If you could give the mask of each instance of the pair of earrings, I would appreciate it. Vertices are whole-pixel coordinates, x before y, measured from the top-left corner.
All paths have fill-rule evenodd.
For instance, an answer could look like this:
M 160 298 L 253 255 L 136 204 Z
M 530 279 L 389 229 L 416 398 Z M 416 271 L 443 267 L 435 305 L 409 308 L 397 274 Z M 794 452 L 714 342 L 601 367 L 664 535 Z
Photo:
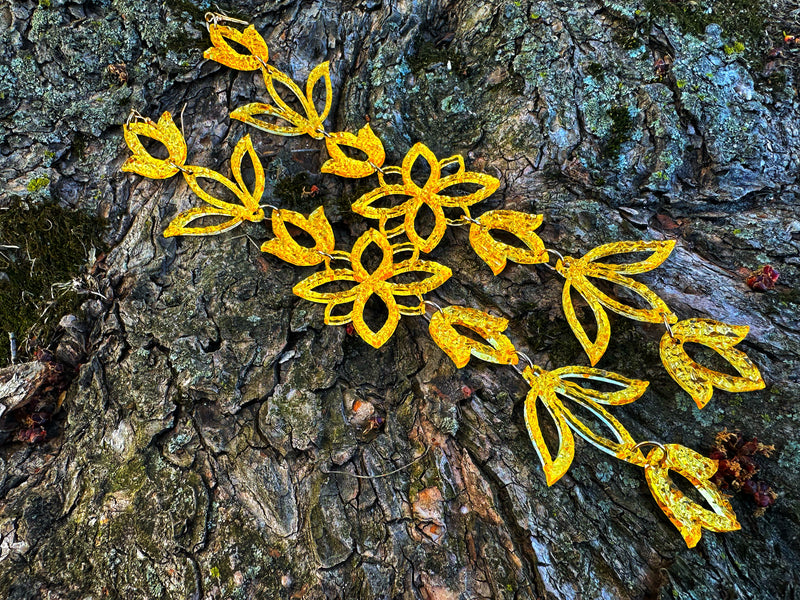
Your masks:
M 665 261 L 674 247 L 673 241 L 619 242 L 599 246 L 578 259 L 546 249 L 536 232 L 544 217 L 510 210 L 492 210 L 474 218 L 469 209 L 499 188 L 499 181 L 490 175 L 468 171 L 461 155 L 439 160 L 423 143 L 413 146 L 399 166 L 386 166 L 384 146 L 368 124 L 355 133 L 326 131 L 323 124 L 330 110 L 332 90 L 328 62 L 318 66 L 308 75 L 305 92 L 289 77 L 268 63 L 268 45 L 251 24 L 241 31 L 223 22 L 246 23 L 210 13 L 206 19 L 212 43 L 204 57 L 237 70 L 261 70 L 272 104 L 254 103 L 235 109 L 230 116 L 267 132 L 285 136 L 305 135 L 325 140 L 330 159 L 322 165 L 322 172 L 350 178 L 363 178 L 377 174 L 379 185 L 352 203 L 353 211 L 378 223 L 358 238 L 350 251 L 336 250 L 333 231 L 321 205 L 307 217 L 297 212 L 259 204 L 265 188 L 264 170 L 247 135 L 237 142 L 231 161 L 233 180 L 203 167 L 187 165 L 187 145 L 168 112 L 157 123 L 136 114 L 125 126 L 125 139 L 133 154 L 121 169 L 160 180 L 181 173 L 191 189 L 209 205 L 179 213 L 163 235 L 216 235 L 247 221 L 259 222 L 267 218 L 263 208 L 270 208 L 273 237 L 260 248 L 294 265 L 324 267 L 293 287 L 295 295 L 325 305 L 324 322 L 332 326 L 352 323 L 356 333 L 376 348 L 389 341 L 402 316 L 428 316 L 431 337 L 461 369 L 472 356 L 488 362 L 513 366 L 531 387 L 525 402 L 526 425 L 550 486 L 566 473 L 575 455 L 574 434 L 623 461 L 642 467 L 654 499 L 691 547 L 700 539 L 701 530 L 728 531 L 740 528 L 730 505 L 710 480 L 717 463 L 681 445 L 637 441 L 605 407 L 631 403 L 643 394 L 649 383 L 595 368 L 611 340 L 607 310 L 641 321 L 665 324 L 667 331 L 661 341 L 661 358 L 669 374 L 703 407 L 712 396 L 714 387 L 729 391 L 747 391 L 765 386 L 757 369 L 745 354 L 735 348 L 749 329 L 705 319 L 680 320 L 654 292 L 629 276 L 648 272 Z M 508 321 L 466 306 L 441 307 L 423 298 L 453 275 L 447 266 L 419 257 L 438 247 L 448 226 L 469 226 L 469 244 L 497 276 L 510 261 L 522 264 L 545 264 L 565 278 L 562 301 L 567 320 L 589 356 L 592 367 L 566 367 L 547 372 L 517 350 L 505 335 Z M 713 371 L 690 359 L 683 346 L 687 341 L 712 347 L 738 371 L 739 377 Z M 646 303 L 646 309 L 623 303 L 600 290 L 591 280 L 599 278 L 628 290 Z M 594 341 L 584 330 L 572 302 L 572 289 L 586 300 L 598 324 Z M 389 310 L 385 323 L 375 332 L 364 320 L 365 303 L 375 294 Z M 546 445 L 535 406 L 541 401 L 557 429 L 559 441 L 554 457 Z M 700 491 L 712 510 L 691 501 L 671 482 L 669 471 L 680 473 Z M 222 184 L 240 200 L 242 205 L 227 203 L 205 191 L 198 181 L 206 178 Z M 592 413 L 612 436 L 603 436 L 569 409 L 574 404 Z M 434 215 L 434 228 L 425 236 L 416 231 L 417 214 L 424 204 Z M 138 136 L 150 137 L 164 144 L 170 157 L 158 160 L 147 152 Z M 383 256 L 378 267 L 369 272 L 362 262 L 364 251 L 373 243 Z M 254 166 L 255 182 L 250 189 L 243 182 L 241 162 L 246 154 Z M 315 245 L 303 247 L 289 234 L 287 223 L 308 233 Z M 519 237 L 521 247 L 504 244 L 490 233 L 499 229 Z M 426 163 L 430 175 L 422 183 L 410 175 L 417 160 Z M 630 254 L 647 254 L 643 260 L 619 263 L 603 260 Z M 484 339 L 485 343 L 460 334 L 454 327 L 467 327 Z M 592 381 L 612 385 L 620 389 L 605 393 L 591 387 Z M 322 110 L 316 110 L 315 91 L 321 81 L 324 97 Z M 345 291 L 323 291 L 332 282 L 350 283 Z M 400 196 L 407 200 L 385 208 L 380 200 Z M 361 150 L 367 159 L 352 158 L 342 148 Z M 206 217 L 223 219 L 222 223 L 192 225 Z M 401 284 L 399 276 L 415 273 L 418 279 Z M 445 209 L 462 211 L 457 219 L 446 218 Z M 236 52 L 227 39 L 244 47 L 250 54 Z M 466 184 L 474 189 L 469 194 L 457 193 Z M 349 268 L 334 268 L 336 262 L 349 263 Z M 558 257 L 554 267 L 549 264 L 551 254 Z M 528 364 L 519 370 L 520 357 Z

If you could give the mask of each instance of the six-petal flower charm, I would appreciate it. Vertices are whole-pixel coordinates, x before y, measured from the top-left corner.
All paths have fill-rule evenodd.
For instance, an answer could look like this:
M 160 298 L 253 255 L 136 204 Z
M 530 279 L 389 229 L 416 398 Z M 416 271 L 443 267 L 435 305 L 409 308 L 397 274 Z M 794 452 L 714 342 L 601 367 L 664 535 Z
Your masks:
M 412 244 L 425 253 L 432 251 L 442 239 L 448 225 L 443 208 L 466 208 L 488 197 L 499 188 L 499 180 L 486 174 L 466 171 L 463 156 L 454 156 L 440 160 L 423 143 L 418 143 L 406 154 L 401 167 L 384 167 L 379 174 L 380 187 L 360 197 L 352 206 L 353 211 L 367 218 L 379 219 L 382 231 L 389 219 L 404 217 L 404 225 L 387 233 L 390 237 L 396 233 L 404 232 Z M 423 205 L 427 205 L 433 212 L 435 223 L 432 231 L 424 238 L 416 231 L 415 222 L 418 212 Z M 422 188 L 413 180 L 411 170 L 419 157 L 426 162 L 430 172 Z M 478 185 L 478 190 L 462 195 L 443 195 L 448 188 L 465 184 Z M 408 196 L 407 200 L 396 206 L 386 207 L 374 206 L 379 200 L 393 196 Z M 387 184 L 384 177 L 390 174 L 402 176 L 402 184 Z M 452 165 L 457 165 L 457 172 L 442 176 L 442 170 Z
M 316 273 L 294 286 L 293 293 L 307 300 L 326 304 L 324 319 L 326 324 L 339 325 L 352 322 L 357 333 L 367 342 L 377 348 L 383 345 L 395 331 L 401 315 L 419 315 L 424 313 L 425 306 L 420 297 L 438 287 L 451 276 L 452 272 L 448 267 L 432 261 L 423 261 L 413 258 L 394 264 L 395 249 L 384 234 L 371 228 L 357 240 L 350 255 L 352 269 L 328 269 Z M 364 320 L 364 308 L 373 293 L 384 302 L 388 312 L 387 319 L 378 331 L 373 331 Z M 369 272 L 362 263 L 362 256 L 369 244 L 375 244 L 382 252 L 382 259 L 375 271 Z M 397 275 L 418 272 L 431 274 L 423 280 L 407 283 L 391 281 Z M 357 284 L 351 288 L 343 291 L 319 291 L 318 288 L 337 281 L 348 281 Z M 420 298 L 420 303 L 411 306 L 399 304 L 395 296 L 408 296 Z M 352 310 L 343 314 L 333 314 L 337 306 L 352 303 Z

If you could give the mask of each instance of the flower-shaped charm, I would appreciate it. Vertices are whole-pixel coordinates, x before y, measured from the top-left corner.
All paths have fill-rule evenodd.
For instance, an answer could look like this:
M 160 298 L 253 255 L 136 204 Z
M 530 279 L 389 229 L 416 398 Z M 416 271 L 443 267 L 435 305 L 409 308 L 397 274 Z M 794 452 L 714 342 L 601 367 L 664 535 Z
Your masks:
M 518 357 L 514 347 L 509 339 L 501 333 L 508 327 L 508 320 L 500 317 L 494 317 L 482 311 L 462 306 L 448 306 L 432 315 L 429 327 L 429 331 L 434 341 L 443 349 L 459 368 L 465 367 L 472 355 L 482 360 L 499 364 L 518 364 Z M 454 325 L 466 327 L 474 331 L 484 338 L 488 343 L 482 343 L 462 335 L 455 329 Z
M 153 179 L 164 179 L 169 178 L 178 173 L 185 163 L 187 156 L 187 146 L 182 134 L 173 121 L 170 113 L 165 111 L 156 123 L 149 119 L 130 122 L 123 127 L 125 141 L 133 154 L 121 167 L 122 171 L 135 173 Z M 158 159 L 152 156 L 145 148 L 138 136 L 145 136 L 156 140 L 165 146 L 169 156 L 165 159 Z
M 668 257 L 675 245 L 675 241 L 632 241 L 606 244 L 593 249 L 581 258 L 565 257 L 557 262 L 556 269 L 566 279 L 562 294 L 562 303 L 565 315 L 573 331 L 588 355 L 592 365 L 596 364 L 604 353 L 610 340 L 610 324 L 604 307 L 631 319 L 648 322 L 662 322 L 675 323 L 677 318 L 660 298 L 645 285 L 626 276 L 647 272 L 657 267 Z M 590 277 L 604 280 L 627 289 L 637 295 L 648 304 L 650 308 L 637 308 L 617 301 L 599 289 L 590 281 Z M 596 341 L 591 341 L 577 317 L 571 295 L 572 288 L 582 296 L 590 306 L 597 324 Z M 600 263 L 597 259 L 623 254 L 648 252 L 652 255 L 642 261 L 630 263 Z
M 702 528 L 717 532 L 739 530 L 740 526 L 730 504 L 714 484 L 709 481 L 719 467 L 717 461 L 703 456 L 686 447 L 675 444 L 665 444 L 666 456 L 661 448 L 653 448 L 648 454 L 644 464 L 646 481 L 658 505 L 674 525 L 678 528 L 688 547 L 694 547 L 701 537 Z M 673 470 L 688 480 L 700 493 L 713 510 L 706 509 L 683 494 L 669 477 L 669 470 Z
M 746 354 L 732 347 L 744 339 L 750 328 L 746 326 L 736 326 L 716 321 L 704 319 L 687 319 L 672 326 L 671 331 L 664 334 L 660 344 L 660 352 L 663 364 L 670 375 L 678 384 L 692 396 L 698 407 L 702 409 L 712 397 L 714 387 L 731 392 L 739 392 L 750 391 L 765 388 L 765 383 L 757 368 Z M 731 364 L 739 372 L 741 378 L 712 370 L 699 364 L 688 356 L 684 348 L 686 342 L 701 344 L 710 347 Z
M 552 485 L 566 473 L 574 457 L 574 440 L 571 429 L 601 450 L 618 458 L 629 461 L 634 457 L 641 458 L 641 454 L 635 447 L 635 442 L 623 425 L 600 404 L 619 405 L 633 402 L 642 395 L 649 382 L 629 379 L 615 373 L 588 367 L 565 367 L 549 372 L 536 366 L 526 368 L 522 375 L 531 386 L 525 402 L 525 415 L 527 428 L 543 467 L 548 485 Z M 552 419 L 558 434 L 558 450 L 554 459 L 544 439 L 536 406 L 537 400 L 542 401 Z M 614 434 L 615 441 L 597 434 L 565 405 L 564 399 L 574 403 L 590 413 Z M 569 380 L 596 381 L 622 388 L 609 393 L 581 386 Z
M 296 136 L 306 134 L 316 139 L 321 139 L 325 136 L 323 124 L 332 106 L 332 88 L 328 62 L 326 61 L 313 69 L 307 79 L 305 92 L 287 75 L 271 67 L 263 72 L 265 84 L 268 92 L 275 104 L 271 105 L 257 102 L 240 107 L 231 112 L 230 117 L 241 121 L 267 132 L 284 136 Z M 324 105 L 321 113 L 317 111 L 314 99 L 315 86 L 321 80 L 324 85 Z M 281 85 L 283 90 L 289 100 L 285 100 L 274 84 L 277 82 Z M 303 115 L 291 107 L 289 103 L 296 103 L 302 109 Z M 278 119 L 276 123 L 259 118 L 260 115 L 266 115 L 271 118 Z M 290 125 L 280 124 L 284 121 Z
M 357 333 L 367 342 L 377 348 L 383 345 L 391 336 L 395 330 L 401 315 L 418 315 L 424 313 L 425 305 L 421 302 L 413 306 L 398 304 L 395 296 L 406 296 L 419 297 L 439 286 L 453 274 L 449 268 L 435 262 L 410 259 L 394 264 L 394 249 L 385 235 L 371 228 L 357 240 L 350 255 L 352 269 L 327 269 L 312 275 L 295 286 L 293 292 L 306 300 L 326 304 L 324 320 L 328 325 L 339 325 L 352 322 Z M 387 320 L 378 331 L 374 331 L 366 324 L 363 313 L 367 302 L 374 293 L 384 302 L 388 312 Z M 369 244 L 375 244 L 382 252 L 382 261 L 374 271 L 368 272 L 362 263 L 362 256 Z M 329 292 L 317 291 L 317 288 L 335 281 L 355 282 L 356 286 L 344 291 Z M 415 272 L 423 272 L 431 275 L 421 281 L 402 283 L 391 281 L 395 276 Z M 352 303 L 352 309 L 344 314 L 333 315 L 333 311 L 337 306 Z
M 485 213 L 476 219 L 471 226 L 469 236 L 471 245 L 477 254 L 488 264 L 494 274 L 498 275 L 505 267 L 508 260 L 522 264 L 537 264 L 547 262 L 549 258 L 542 241 L 533 231 L 541 225 L 543 219 L 543 215 L 533 215 L 516 211 L 506 210 L 495 210 Z M 516 247 L 494 239 L 490 233 L 491 229 L 500 229 L 512 234 L 519 238 L 528 248 L 522 248 Z
M 204 57 L 236 70 L 249 71 L 263 68 L 269 57 L 267 44 L 261 35 L 256 31 L 254 26 L 250 25 L 242 32 L 234 28 L 211 21 L 208 26 L 212 47 L 205 50 Z M 248 49 L 252 53 L 249 55 L 239 53 L 230 46 L 226 39 L 234 42 Z
M 323 262 L 327 255 L 334 251 L 335 242 L 332 228 L 324 213 L 324 209 L 321 205 L 306 218 L 301 214 L 293 211 L 282 209 L 273 211 L 271 217 L 273 232 L 276 237 L 262 244 L 261 248 L 262 252 L 271 253 L 292 264 L 303 266 L 312 266 Z M 313 238 L 315 243 L 315 247 L 305 247 L 297 243 L 287 230 L 285 221 L 303 230 Z
M 412 244 L 425 253 L 432 251 L 442 239 L 447 226 L 443 208 L 465 208 L 487 198 L 499 188 L 499 180 L 486 174 L 465 171 L 463 156 L 454 156 L 438 161 L 430 149 L 418 142 L 406 155 L 401 167 L 385 167 L 379 175 L 380 187 L 364 195 L 353 204 L 353 211 L 365 217 L 380 220 L 382 230 L 389 219 L 404 216 L 404 223 L 401 227 Z M 435 221 L 433 229 L 426 239 L 420 236 L 415 227 L 416 214 L 423 205 L 427 205 L 433 213 Z M 411 170 L 418 158 L 425 161 L 430 172 L 427 180 L 421 187 L 413 180 Z M 478 189 L 463 195 L 443 195 L 448 188 L 464 184 L 478 185 Z M 381 198 L 403 195 L 409 199 L 393 207 L 378 207 L 374 206 Z M 387 184 L 384 177 L 389 174 L 402 176 L 402 183 Z M 457 165 L 456 172 L 442 177 L 442 170 L 451 165 Z
M 385 158 L 385 151 L 381 141 L 368 124 L 359 130 L 357 135 L 347 132 L 335 132 L 326 136 L 326 146 L 331 158 L 322 165 L 321 172 L 334 174 L 342 177 L 353 178 L 361 178 L 369 176 L 383 165 Z M 348 157 L 340 147 L 345 146 L 354 148 L 366 154 L 366 160 Z
M 210 205 L 190 209 L 181 213 L 173 219 L 164 233 L 164 237 L 187 235 L 205 236 L 219 234 L 230 230 L 245 221 L 256 222 L 262 221 L 265 215 L 259 203 L 265 188 L 265 177 L 263 168 L 250 139 L 249 135 L 245 135 L 236 145 L 231 157 L 231 165 L 234 181 L 213 170 L 197 166 L 188 166 L 182 169 L 185 180 L 194 193 Z M 210 194 L 200 186 L 199 179 L 210 179 L 224 186 L 240 200 L 241 204 L 230 203 Z M 242 175 L 242 164 L 245 154 L 249 156 L 253 168 L 255 180 L 252 191 L 246 186 Z M 205 217 L 225 219 L 218 223 L 194 227 L 189 224 Z

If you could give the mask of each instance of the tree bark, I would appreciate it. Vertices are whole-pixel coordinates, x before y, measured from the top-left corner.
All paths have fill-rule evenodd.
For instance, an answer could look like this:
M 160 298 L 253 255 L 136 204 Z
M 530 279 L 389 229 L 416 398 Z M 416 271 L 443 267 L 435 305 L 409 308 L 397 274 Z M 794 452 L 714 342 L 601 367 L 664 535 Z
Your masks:
M 89 275 L 95 286 L 78 315 L 83 327 L 64 327 L 50 348 L 57 360 L 81 363 L 55 418 L 60 424 L 44 442 L 8 438 L 0 449 L 0 595 L 7 598 L 402 598 L 407 600 L 613 598 L 797 598 L 800 592 L 799 428 L 800 297 L 796 292 L 800 246 L 797 175 L 800 159 L 799 46 L 780 33 L 800 33 L 796 12 L 788 2 L 762 8 L 739 2 L 587 1 L 239 2 L 219 7 L 253 23 L 269 44 L 270 62 L 302 83 L 314 65 L 330 60 L 334 94 L 328 130 L 356 132 L 368 119 L 394 165 L 420 140 L 440 158 L 461 153 L 470 169 L 499 177 L 502 186 L 477 211 L 502 208 L 545 215 L 539 233 L 548 247 L 575 257 L 604 242 L 672 238 L 677 248 L 660 268 L 641 277 L 681 318 L 702 317 L 751 327 L 740 346 L 756 362 L 768 387 L 736 395 L 718 390 L 702 412 L 664 371 L 657 350 L 663 327 L 611 317 L 612 342 L 599 367 L 651 382 L 646 396 L 612 410 L 637 439 L 679 443 L 708 455 L 716 434 L 726 428 L 777 447 L 757 476 L 779 494 L 777 503 L 758 518 L 749 495 L 731 497 L 742 531 L 705 534 L 690 550 L 650 496 L 640 468 L 617 461 L 579 440 L 570 472 L 549 488 L 525 427 L 523 402 L 529 386 L 511 368 L 473 360 L 461 370 L 432 342 L 422 317 L 403 317 L 391 341 L 376 350 L 343 328 L 323 325 L 322 307 L 297 298 L 291 288 L 315 269 L 291 266 L 257 249 L 270 234 L 264 221 L 214 238 L 162 238 L 162 231 L 178 212 L 201 203 L 180 178 L 153 181 L 119 171 L 128 154 L 120 127 L 132 108 L 153 119 L 169 109 L 186 134 L 191 162 L 227 173 L 234 143 L 249 132 L 268 175 L 265 202 L 305 213 L 322 204 L 343 249 L 372 225 L 349 209 L 370 184 L 320 174 L 325 143 L 305 137 L 276 137 L 229 119 L 234 107 L 268 99 L 257 73 L 233 71 L 201 57 L 209 42 L 202 17 L 210 1 L 6 1 L 0 5 L 0 166 L 2 206 L 51 202 L 107 219 L 108 256 Z M 430 297 L 439 304 L 464 304 L 510 318 L 509 338 L 536 363 L 549 369 L 588 362 L 561 312 L 561 280 L 545 267 L 511 264 L 497 277 L 473 254 L 465 229 L 451 228 L 431 258 L 452 268 L 453 277 Z M 20 410 L 26 399 L 18 379 L 41 377 L 42 367 L 28 363 L 0 372 L 5 411 Z M 743 273 L 766 264 L 781 272 L 776 289 L 761 294 L 747 287 Z M 47 187 L 29 185 L 46 175 Z

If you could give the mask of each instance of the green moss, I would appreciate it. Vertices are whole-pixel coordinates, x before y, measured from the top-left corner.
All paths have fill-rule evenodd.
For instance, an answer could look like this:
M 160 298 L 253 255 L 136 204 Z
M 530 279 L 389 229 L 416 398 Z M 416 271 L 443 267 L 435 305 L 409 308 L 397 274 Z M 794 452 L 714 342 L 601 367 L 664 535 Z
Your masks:
M 77 311 L 86 297 L 71 289 L 62 290 L 54 289 L 53 284 L 70 282 L 78 273 L 87 260 L 89 250 L 93 245 L 99 252 L 105 248 L 101 238 L 104 221 L 76 211 L 69 211 L 50 203 L 29 205 L 16 198 L 7 209 L 0 212 L 0 272 L 5 273 L 0 282 L 0 333 L 15 332 L 21 350 L 28 334 L 35 336 L 39 345 L 46 345 L 62 315 Z M 7 344 L 0 344 L 0 365 L 7 364 L 10 357 Z
M 736 41 L 733 45 L 725 45 L 723 49 L 726 54 L 730 56 L 730 55 L 743 53 L 746 47 L 740 41 Z
M 51 0 L 39 0 L 39 6 L 43 8 L 50 8 L 52 4 L 51 5 Z
M 676 2 L 672 0 L 645 0 L 645 6 L 650 15 L 656 19 L 672 18 L 682 31 L 701 37 L 710 24 L 719 24 L 725 35 L 737 41 L 729 47 L 735 52 L 743 52 L 747 49 L 748 59 L 759 60 L 759 47 L 766 34 L 764 4 L 750 0 L 699 0 L 695 2 Z
M 450 61 L 451 69 L 456 72 L 461 72 L 463 65 L 463 58 L 448 47 L 437 47 L 433 42 L 424 42 L 419 45 L 416 53 L 408 57 L 408 63 L 413 73 L 418 74 L 433 64 L 441 63 L 446 64 Z
M 39 191 L 48 186 L 50 182 L 50 177 L 46 176 L 35 177 L 31 179 L 28 183 L 26 187 L 29 192 L 35 192 Z
M 612 121 L 608 139 L 603 150 L 602 157 L 614 161 L 618 159 L 622 145 L 631 139 L 631 132 L 633 128 L 634 122 L 627 107 L 621 106 L 615 106 L 608 110 L 608 115 Z
M 597 79 L 603 78 L 605 71 L 605 69 L 601 63 L 597 62 L 591 62 L 586 68 L 586 72 L 593 77 Z

